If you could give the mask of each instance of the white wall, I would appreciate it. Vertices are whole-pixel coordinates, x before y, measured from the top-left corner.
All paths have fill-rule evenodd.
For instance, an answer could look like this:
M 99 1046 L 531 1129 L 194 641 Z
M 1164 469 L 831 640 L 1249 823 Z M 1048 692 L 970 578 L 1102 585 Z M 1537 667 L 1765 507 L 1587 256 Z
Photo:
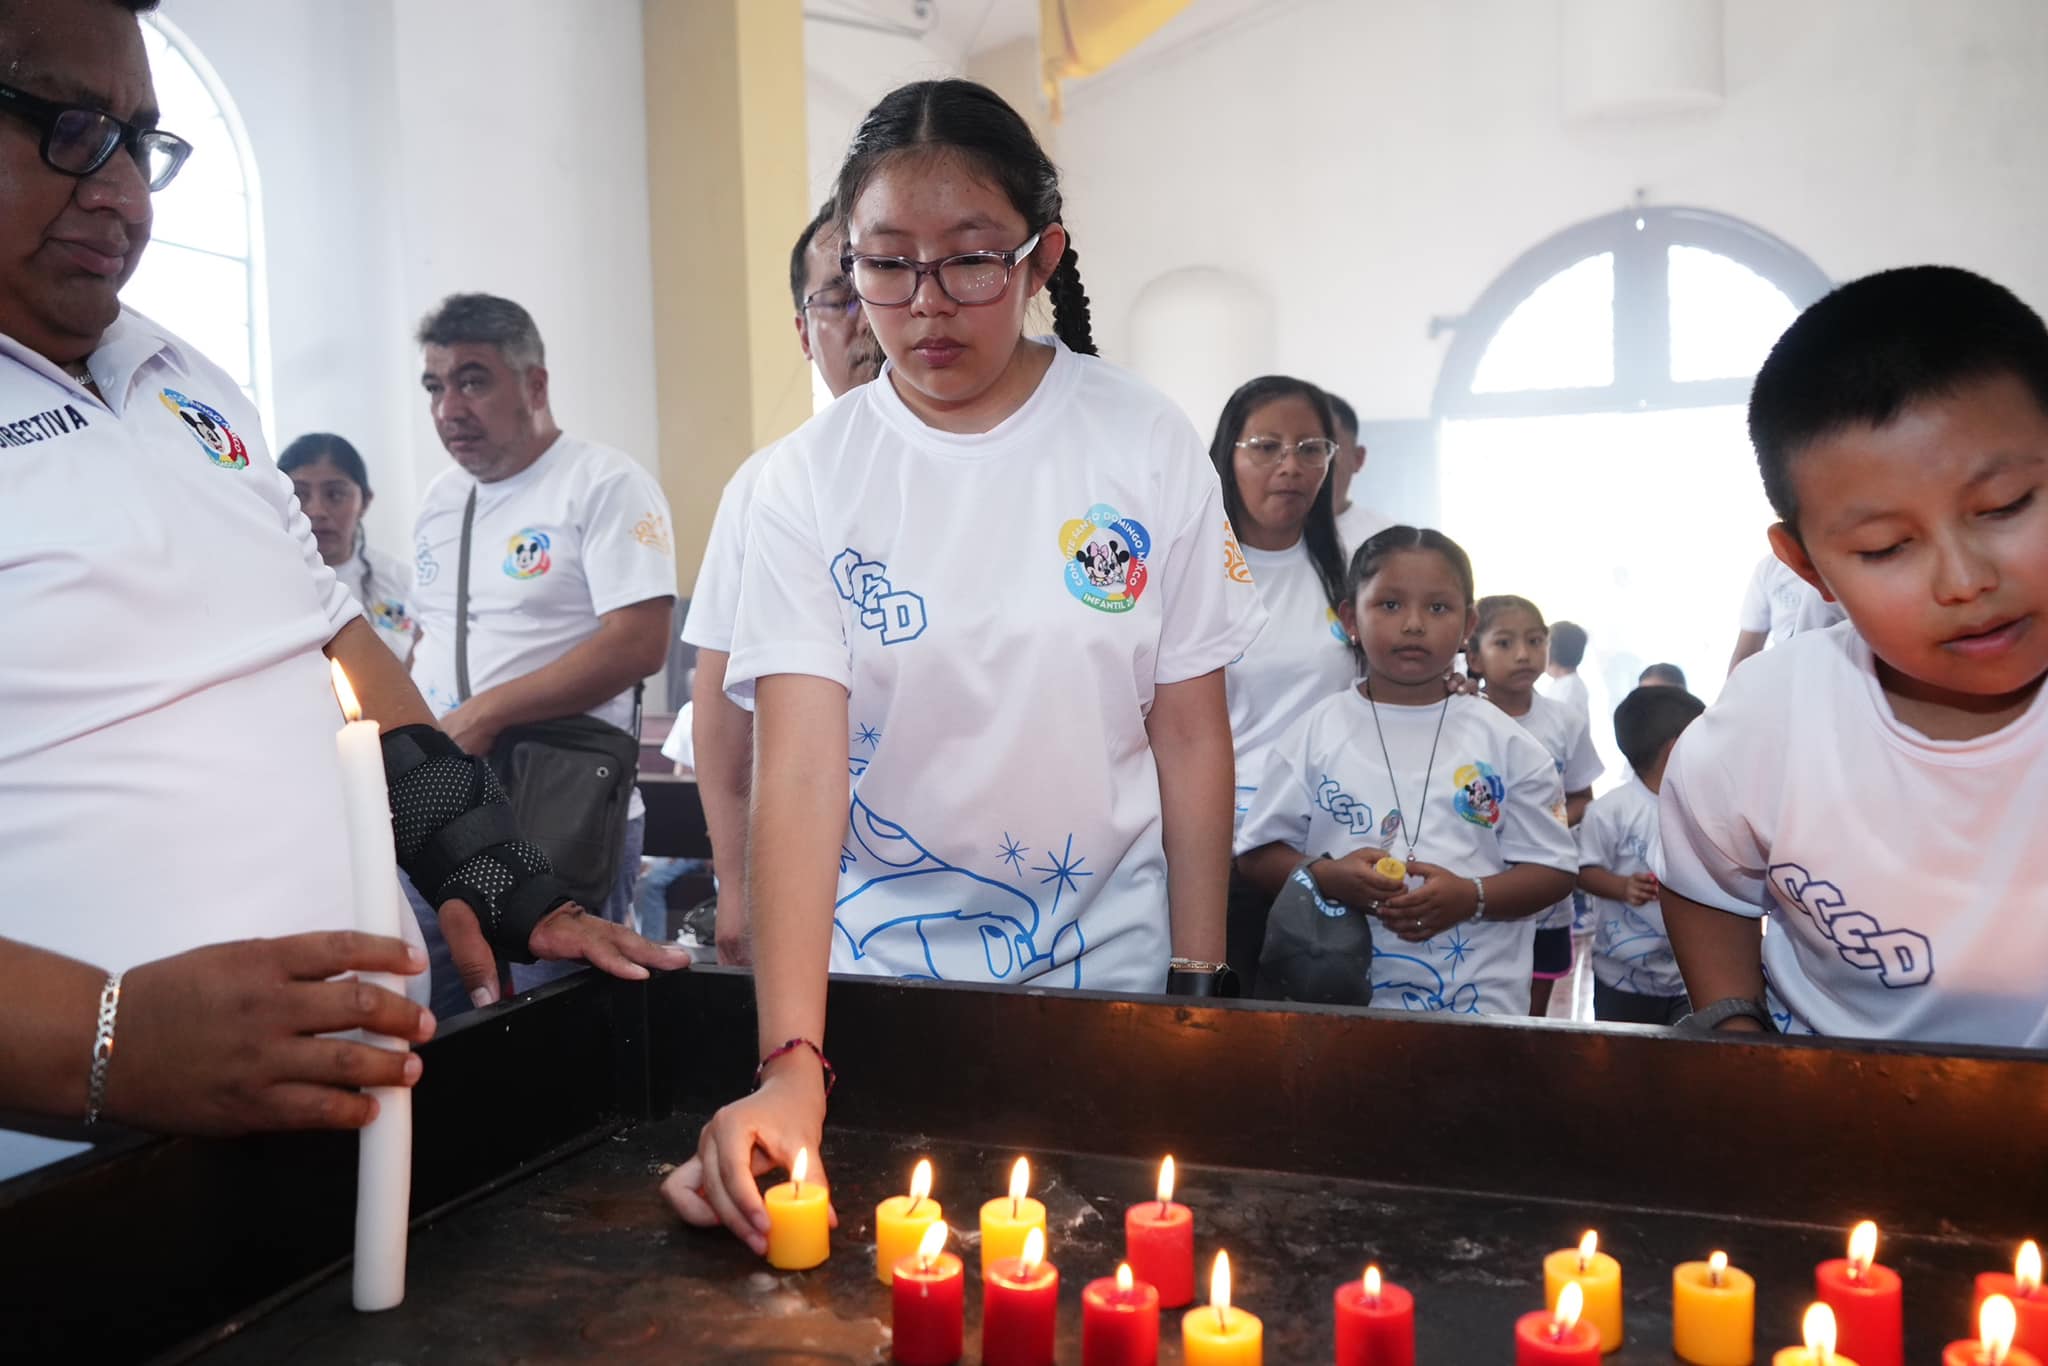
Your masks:
M 342 432 L 364 452 L 380 494 L 367 522 L 375 542 L 405 555 L 418 491 L 448 464 L 425 413 L 411 331 L 428 307 L 449 291 L 479 289 L 514 297 L 534 313 L 548 348 L 555 412 L 567 429 L 657 463 L 645 112 L 639 0 L 348 0 L 171 0 L 165 11 L 219 71 L 248 128 L 263 183 L 277 442 L 315 428 Z
M 1561 116 L 1557 6 L 1532 0 L 1450 0 L 1424 5 L 1378 0 L 1301 0 L 1070 88 L 1060 147 L 1075 238 L 1105 354 L 1129 358 L 1131 304 L 1150 279 L 1182 267 L 1218 265 L 1262 281 L 1278 313 L 1271 367 L 1317 379 L 1347 395 L 1366 419 L 1426 416 L 1446 341 L 1427 338 L 1431 316 L 1460 314 L 1521 251 L 1569 224 L 1625 206 L 1641 186 L 1652 202 L 1703 206 L 1748 220 L 1800 247 L 1838 280 L 1891 264 L 1937 259 L 1980 269 L 2048 308 L 2048 133 L 2048 7 L 2037 0 L 1727 0 L 1725 26 L 1727 98 L 1721 110 L 1673 121 L 1568 128 Z

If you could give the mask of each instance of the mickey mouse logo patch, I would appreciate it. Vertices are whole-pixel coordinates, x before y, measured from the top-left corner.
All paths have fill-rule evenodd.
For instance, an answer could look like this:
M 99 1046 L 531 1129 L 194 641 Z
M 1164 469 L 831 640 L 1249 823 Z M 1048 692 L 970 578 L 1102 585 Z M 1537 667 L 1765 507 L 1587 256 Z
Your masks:
M 1065 581 L 1071 594 L 1090 608 L 1107 613 L 1123 613 L 1134 609 L 1148 582 L 1147 558 L 1151 540 L 1144 526 L 1105 504 L 1096 504 L 1082 517 L 1065 522 L 1059 534 L 1059 546 L 1065 561 Z
M 168 410 L 176 414 L 217 467 L 240 470 L 248 467 L 249 460 L 245 444 L 218 410 L 168 387 L 160 392 L 160 399 Z

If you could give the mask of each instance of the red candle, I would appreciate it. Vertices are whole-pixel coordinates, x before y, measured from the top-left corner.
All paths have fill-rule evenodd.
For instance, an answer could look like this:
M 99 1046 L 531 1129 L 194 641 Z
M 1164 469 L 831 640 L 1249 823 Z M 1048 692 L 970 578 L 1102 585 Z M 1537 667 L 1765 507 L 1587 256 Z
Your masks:
M 2040 1359 L 2030 1352 L 2013 1345 L 2017 1324 L 2015 1303 L 2003 1295 L 1993 1294 L 1984 1299 L 1978 1310 L 1979 1338 L 1952 1343 L 1944 1351 L 1943 1366 L 2041 1366 Z
M 1053 1366 L 1058 1286 L 1058 1270 L 1044 1260 L 1044 1231 L 1034 1228 L 1028 1232 L 1022 1257 L 998 1261 L 990 1267 L 984 1283 L 983 1366 Z
M 1838 1351 L 1864 1366 L 1903 1366 L 1902 1280 L 1896 1272 L 1874 1261 L 1878 1235 L 1875 1223 L 1863 1221 L 1852 1231 L 1848 1258 L 1827 1260 L 1816 1267 L 1816 1297 L 1832 1309 L 1838 1324 Z
M 1102 1278 L 1090 1283 L 1083 1292 L 1082 1366 L 1156 1366 L 1159 1338 L 1160 1303 L 1156 1288 L 1136 1280 L 1129 1264 L 1122 1264 L 1114 1278 Z
M 1348 1282 L 1338 1288 L 1335 1297 L 1336 1325 L 1336 1366 L 1415 1366 L 1413 1295 L 1395 1284 L 1383 1283 L 1377 1266 L 1367 1268 L 1362 1281 Z
M 948 1231 L 942 1220 L 930 1225 L 915 1255 L 901 1259 L 893 1269 L 892 1359 L 904 1366 L 951 1366 L 963 1354 L 964 1278 L 962 1260 L 943 1250 Z
M 2016 1315 L 2015 1346 L 2039 1357 L 2048 1357 L 2048 1294 L 2042 1290 L 2043 1270 L 2040 1249 L 2034 1241 L 2029 1240 L 2022 1245 L 2016 1258 L 2014 1274 L 1984 1273 L 1976 1278 L 1974 1313 L 1981 1310 L 1982 1304 L 1991 1295 L 2003 1295 L 2013 1302 Z
M 1182 1308 L 1194 1303 L 1195 1285 L 1193 1219 L 1189 1207 L 1171 1202 L 1175 1176 L 1174 1160 L 1170 1155 L 1161 1164 L 1157 1201 L 1130 1206 L 1125 1217 L 1127 1259 L 1137 1281 L 1149 1284 L 1156 1289 L 1162 1309 Z
M 1593 1324 L 1579 1320 L 1583 1305 L 1583 1292 L 1575 1282 L 1566 1285 L 1561 1292 L 1555 1314 L 1539 1311 L 1523 1315 L 1516 1324 L 1516 1366 L 1599 1366 L 1601 1359 L 1599 1332 Z

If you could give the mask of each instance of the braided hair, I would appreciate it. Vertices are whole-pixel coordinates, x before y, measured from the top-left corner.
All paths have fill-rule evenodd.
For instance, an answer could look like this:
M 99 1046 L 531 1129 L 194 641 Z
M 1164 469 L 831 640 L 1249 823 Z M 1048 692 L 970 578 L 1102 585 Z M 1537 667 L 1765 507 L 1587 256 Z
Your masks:
M 980 84 L 959 78 L 905 84 L 884 97 L 867 115 L 855 135 L 837 179 L 834 197 L 838 219 L 846 222 L 866 185 L 886 162 L 898 156 L 948 150 L 963 156 L 978 173 L 1001 189 L 1034 234 L 1061 221 L 1063 207 L 1058 172 L 1022 117 L 995 92 Z M 1088 299 L 1078 274 L 1078 256 L 1070 240 L 1047 285 L 1056 336 L 1076 353 L 1096 355 Z

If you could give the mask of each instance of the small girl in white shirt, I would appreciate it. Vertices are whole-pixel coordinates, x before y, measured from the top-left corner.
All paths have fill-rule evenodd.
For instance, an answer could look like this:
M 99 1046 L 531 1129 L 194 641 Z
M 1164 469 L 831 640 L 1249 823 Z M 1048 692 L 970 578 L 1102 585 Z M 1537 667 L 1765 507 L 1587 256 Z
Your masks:
M 1576 829 L 1592 796 L 1591 786 L 1603 771 L 1583 712 L 1534 691 L 1548 664 L 1549 630 L 1539 609 L 1528 599 L 1512 595 L 1490 595 L 1477 603 L 1478 626 L 1468 647 L 1468 658 L 1484 684 L 1484 696 L 1545 745 L 1563 782 L 1566 822 Z M 1556 981 L 1570 975 L 1573 958 L 1573 901 L 1569 896 L 1536 919 L 1530 1014 L 1546 1015 Z
M 1577 849 L 1563 817 L 1564 789 L 1548 751 L 1497 707 L 1471 695 L 1444 695 L 1443 676 L 1477 624 L 1469 558 L 1442 532 L 1396 525 L 1368 540 L 1352 559 L 1340 618 L 1366 660 L 1365 679 L 1312 708 L 1270 752 L 1237 840 L 1239 871 L 1254 885 L 1276 894 L 1289 877 L 1305 878 L 1329 912 L 1374 915 L 1373 1004 L 1474 1014 L 1520 1015 L 1528 1009 L 1532 916 L 1568 896 L 1577 873 Z

